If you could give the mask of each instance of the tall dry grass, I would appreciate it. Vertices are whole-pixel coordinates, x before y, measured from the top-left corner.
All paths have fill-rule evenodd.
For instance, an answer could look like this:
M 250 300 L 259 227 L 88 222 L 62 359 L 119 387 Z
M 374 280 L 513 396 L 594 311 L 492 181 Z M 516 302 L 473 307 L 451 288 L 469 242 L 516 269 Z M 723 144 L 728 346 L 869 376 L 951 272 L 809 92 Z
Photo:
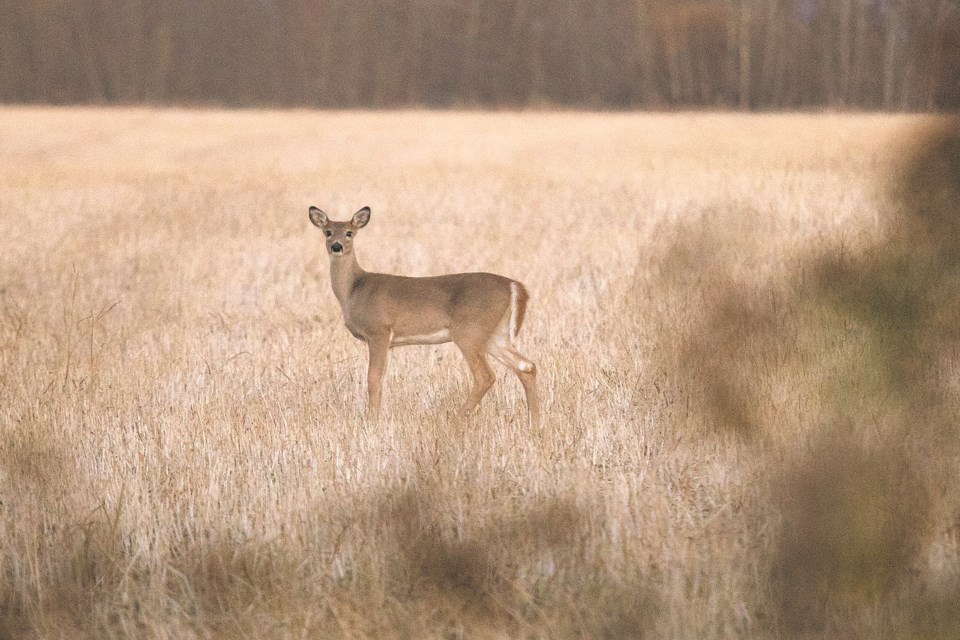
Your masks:
M 949 305 L 922 305 L 907 319 L 872 309 L 886 291 L 912 291 L 916 300 L 956 300 L 950 249 L 903 233 L 904 211 L 949 210 L 951 200 L 914 206 L 917 181 L 894 179 L 934 152 L 912 142 L 940 121 L 918 117 L 247 112 L 4 108 L 0 118 L 0 637 L 620 638 L 952 637 L 960 577 L 955 436 L 957 355 Z M 494 270 L 526 282 L 533 298 L 520 343 L 539 367 L 546 420 L 537 432 L 527 426 L 519 383 L 505 374 L 474 417 L 459 424 L 452 415 L 468 388 L 466 368 L 450 345 L 394 350 L 385 382 L 384 420 L 377 426 L 363 422 L 365 350 L 343 329 L 320 240 L 305 214 L 311 202 L 342 216 L 370 204 L 373 220 L 357 242 L 365 268 L 416 275 L 472 270 Z M 948 274 L 905 284 L 895 278 L 904 272 Z

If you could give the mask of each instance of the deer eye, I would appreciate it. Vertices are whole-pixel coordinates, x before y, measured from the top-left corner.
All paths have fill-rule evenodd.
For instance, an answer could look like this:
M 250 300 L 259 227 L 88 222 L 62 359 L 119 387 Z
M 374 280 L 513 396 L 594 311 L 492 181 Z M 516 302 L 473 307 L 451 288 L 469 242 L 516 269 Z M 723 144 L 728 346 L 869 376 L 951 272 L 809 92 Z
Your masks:
M 345 235 L 349 238 L 353 237 L 353 235 L 354 235 L 352 231 L 347 231 Z
M 325 235 L 326 237 L 330 237 L 332 236 L 332 232 L 330 229 L 326 229 L 328 230 L 325 230 Z

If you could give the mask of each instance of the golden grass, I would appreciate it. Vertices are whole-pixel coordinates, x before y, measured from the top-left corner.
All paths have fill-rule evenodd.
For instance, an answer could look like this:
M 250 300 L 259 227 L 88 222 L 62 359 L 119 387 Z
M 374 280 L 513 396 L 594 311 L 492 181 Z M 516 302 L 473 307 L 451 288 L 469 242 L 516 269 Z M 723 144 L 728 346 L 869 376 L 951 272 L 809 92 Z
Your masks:
M 348 113 L 7 108 L 0 117 L 0 636 L 18 637 L 737 638 L 814 634 L 874 637 L 922 628 L 938 634 L 946 623 L 914 624 L 916 592 L 949 601 L 960 570 L 956 501 L 922 509 L 926 533 L 891 563 L 907 565 L 916 590 L 898 593 L 893 614 L 872 590 L 808 628 L 793 618 L 818 615 L 783 604 L 783 574 L 810 578 L 790 563 L 804 550 L 781 526 L 818 512 L 789 489 L 829 476 L 803 464 L 825 441 L 816 434 L 833 393 L 855 414 L 867 410 L 842 384 L 867 344 L 855 328 L 820 334 L 795 330 L 800 355 L 778 351 L 773 335 L 702 328 L 722 299 L 756 300 L 727 314 L 747 326 L 766 326 L 756 318 L 846 316 L 795 294 L 811 276 L 811 254 L 851 255 L 884 241 L 893 204 L 885 186 L 916 133 L 937 120 L 907 116 Z M 519 383 L 505 372 L 473 417 L 460 425 L 453 414 L 468 389 L 467 370 L 451 345 L 393 350 L 385 382 L 383 422 L 363 422 L 365 350 L 343 327 L 318 233 L 306 218 L 311 203 L 342 219 L 365 204 L 374 214 L 357 242 L 364 268 L 416 275 L 475 270 L 496 271 L 525 282 L 533 296 L 519 345 L 539 367 L 545 426 L 529 430 Z M 762 433 L 745 436 L 707 409 L 698 376 L 725 376 Z M 884 444 L 876 424 L 857 433 L 869 444 Z M 746 353 L 759 354 L 759 366 L 729 364 Z M 935 468 L 956 471 L 956 457 Z

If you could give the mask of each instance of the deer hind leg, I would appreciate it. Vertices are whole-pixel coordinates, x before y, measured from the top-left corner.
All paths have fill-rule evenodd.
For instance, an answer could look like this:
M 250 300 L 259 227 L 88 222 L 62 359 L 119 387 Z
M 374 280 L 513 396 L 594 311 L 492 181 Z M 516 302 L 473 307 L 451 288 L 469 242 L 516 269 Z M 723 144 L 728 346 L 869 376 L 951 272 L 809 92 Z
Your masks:
M 462 352 L 470 368 L 473 380 L 473 387 L 469 395 L 459 411 L 461 417 L 466 416 L 474 409 L 493 384 L 495 380 L 495 376 L 482 349 L 475 348 L 473 345 L 457 342 L 458 346 Z
M 519 352 L 508 339 L 503 336 L 495 336 L 487 346 L 487 352 L 500 362 L 510 369 L 516 374 L 524 388 L 531 425 L 535 427 L 539 426 L 541 418 L 540 414 L 538 389 L 536 377 L 536 367 L 534 363 Z

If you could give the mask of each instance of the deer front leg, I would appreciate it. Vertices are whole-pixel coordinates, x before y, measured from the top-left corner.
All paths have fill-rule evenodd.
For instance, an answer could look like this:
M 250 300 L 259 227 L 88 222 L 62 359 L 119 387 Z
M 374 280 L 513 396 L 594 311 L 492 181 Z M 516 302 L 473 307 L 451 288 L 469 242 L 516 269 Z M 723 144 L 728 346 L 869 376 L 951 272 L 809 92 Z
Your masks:
M 375 422 L 379 420 L 381 403 L 381 383 L 387 365 L 390 337 L 386 336 L 378 336 L 368 339 L 368 345 L 369 361 L 367 377 L 368 389 L 368 403 L 367 412 L 368 418 Z

